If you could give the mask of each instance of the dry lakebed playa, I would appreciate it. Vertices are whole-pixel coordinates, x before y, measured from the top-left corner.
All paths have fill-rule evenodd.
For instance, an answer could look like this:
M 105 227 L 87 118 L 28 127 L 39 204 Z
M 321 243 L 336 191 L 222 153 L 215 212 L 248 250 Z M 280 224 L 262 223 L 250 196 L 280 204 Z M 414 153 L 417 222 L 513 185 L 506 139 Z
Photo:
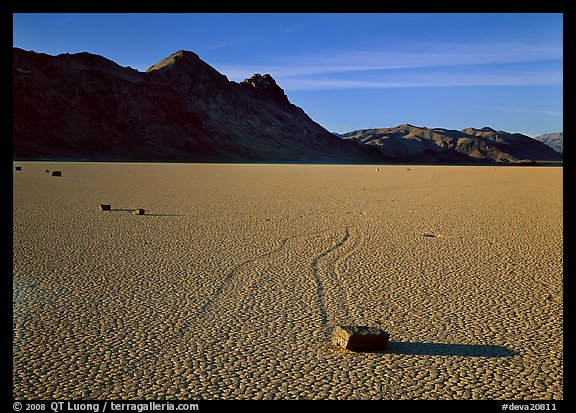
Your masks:
M 563 398 L 563 192 L 562 167 L 183 164 L 39 162 L 14 162 L 13 181 L 13 396 L 18 399 L 474 399 L 554 400 Z M 387 349 L 377 352 L 352 352 L 331 344 L 330 336 L 336 325 L 376 327 L 390 333 Z M 102 211 L 98 204 L 110 204 L 110 211 Z M 141 207 L 143 215 L 132 214 Z

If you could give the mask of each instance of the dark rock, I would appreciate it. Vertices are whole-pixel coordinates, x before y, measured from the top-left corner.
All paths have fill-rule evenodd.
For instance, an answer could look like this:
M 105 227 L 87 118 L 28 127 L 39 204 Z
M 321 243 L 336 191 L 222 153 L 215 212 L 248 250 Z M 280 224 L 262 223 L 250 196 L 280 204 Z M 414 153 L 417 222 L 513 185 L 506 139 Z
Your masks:
M 261 99 L 273 101 L 283 106 L 289 107 L 291 104 L 284 92 L 277 84 L 270 74 L 260 75 L 262 74 L 254 74 L 252 77 L 241 82 L 240 85 L 254 97 Z
M 21 171 L 21 167 L 20 166 L 16 166 L 15 169 L 17 171 Z
M 111 206 L 106 204 L 99 204 L 100 209 L 103 211 L 109 211 L 111 210 Z
M 54 176 L 62 176 L 62 175 L 61 171 L 53 171 L 51 175 Z
M 370 352 L 379 351 L 385 349 L 388 343 L 389 337 L 388 333 L 375 327 L 359 326 L 336 326 L 333 331 L 332 338 L 332 343 L 351 351 L 362 352 Z
M 140 209 L 136 209 L 133 213 L 133 215 L 144 215 L 146 210 L 138 208 Z

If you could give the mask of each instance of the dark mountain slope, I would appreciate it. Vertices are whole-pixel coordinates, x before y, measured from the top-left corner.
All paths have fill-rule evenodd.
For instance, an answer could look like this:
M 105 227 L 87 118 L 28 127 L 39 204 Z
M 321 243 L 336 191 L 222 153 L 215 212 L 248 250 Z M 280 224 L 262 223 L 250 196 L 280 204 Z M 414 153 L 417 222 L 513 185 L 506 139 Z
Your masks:
M 361 163 L 382 161 L 383 157 L 372 148 L 339 139 L 309 118 L 301 109 L 291 103 L 270 75 L 256 75 L 240 83 L 232 82 L 191 52 L 180 51 L 153 65 L 145 73 L 121 66 L 100 56 L 84 53 L 51 56 L 14 48 L 13 79 L 13 158 L 21 160 L 82 160 L 220 162 L 294 162 Z

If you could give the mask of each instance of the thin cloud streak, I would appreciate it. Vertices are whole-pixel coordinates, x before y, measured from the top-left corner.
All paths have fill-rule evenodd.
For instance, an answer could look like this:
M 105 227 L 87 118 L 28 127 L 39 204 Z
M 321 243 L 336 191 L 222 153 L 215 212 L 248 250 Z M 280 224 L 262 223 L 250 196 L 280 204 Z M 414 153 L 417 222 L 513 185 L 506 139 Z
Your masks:
M 219 65 L 220 70 L 231 78 L 240 80 L 250 76 L 254 73 L 268 73 L 280 78 L 345 73 L 358 73 L 389 70 L 488 65 L 556 61 L 561 61 L 563 57 L 562 47 L 557 45 L 517 43 L 476 44 L 452 44 L 440 43 L 428 44 L 424 43 L 414 44 L 404 47 L 395 46 L 386 50 L 370 51 L 366 50 L 362 51 L 356 50 L 325 52 L 312 56 L 271 56 L 272 64 L 256 65 Z
M 503 64 L 508 63 L 521 63 L 562 60 L 563 56 L 562 46 L 554 44 L 543 44 L 516 42 L 502 43 L 451 44 L 445 43 L 412 43 L 401 46 L 395 45 L 384 50 L 351 50 L 330 52 L 312 56 L 301 56 L 298 60 L 303 66 L 320 67 L 327 67 L 356 66 L 367 69 L 406 68 L 441 67 L 450 66 Z M 358 65 L 350 65 L 350 62 L 362 62 Z M 290 63 L 284 60 L 283 64 Z
M 513 113 L 521 113 L 542 115 L 546 115 L 556 117 L 563 117 L 563 111 L 547 110 L 530 109 L 520 108 L 510 108 L 495 106 L 488 107 L 484 106 L 476 106 L 480 109 L 484 109 L 495 110 L 500 112 Z
M 254 36 L 252 37 L 246 37 L 238 39 L 225 42 L 217 43 L 208 45 L 203 47 L 202 49 L 208 51 L 206 50 L 211 50 L 225 48 L 239 45 L 240 44 L 248 43 L 256 41 L 262 38 L 259 36 Z
M 360 89 L 398 88 L 435 87 L 457 87 L 480 86 L 524 86 L 547 85 L 554 85 L 558 84 L 558 78 L 554 76 L 506 76 L 498 77 L 494 76 L 478 77 L 457 77 L 446 75 L 448 76 L 442 76 L 422 78 L 399 78 L 395 80 L 379 81 L 348 80 L 346 79 L 317 79 L 295 78 L 287 78 L 280 81 L 283 88 L 287 90 L 297 91 L 312 90 Z
M 272 72 L 272 75 L 283 89 L 292 91 L 319 90 L 366 89 L 391 88 L 436 87 L 479 86 L 525 86 L 548 85 L 562 85 L 562 70 L 502 71 L 488 71 L 476 70 L 468 72 L 415 73 L 408 73 L 403 71 L 385 72 L 368 80 L 355 77 L 337 78 L 326 76 L 278 76 Z

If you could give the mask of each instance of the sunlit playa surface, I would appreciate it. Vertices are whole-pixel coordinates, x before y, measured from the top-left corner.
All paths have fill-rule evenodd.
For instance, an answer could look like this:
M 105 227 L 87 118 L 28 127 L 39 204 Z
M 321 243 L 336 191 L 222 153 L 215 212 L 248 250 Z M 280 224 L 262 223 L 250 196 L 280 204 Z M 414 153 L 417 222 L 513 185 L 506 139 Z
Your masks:
M 163 164 L 14 162 L 22 170 L 13 172 L 13 397 L 25 399 L 563 399 L 563 264 L 562 167 L 487 167 Z M 335 325 L 374 326 L 391 334 L 386 350 L 369 353 L 350 352 L 331 344 L 330 336 Z M 98 204 L 111 205 L 103 212 Z

